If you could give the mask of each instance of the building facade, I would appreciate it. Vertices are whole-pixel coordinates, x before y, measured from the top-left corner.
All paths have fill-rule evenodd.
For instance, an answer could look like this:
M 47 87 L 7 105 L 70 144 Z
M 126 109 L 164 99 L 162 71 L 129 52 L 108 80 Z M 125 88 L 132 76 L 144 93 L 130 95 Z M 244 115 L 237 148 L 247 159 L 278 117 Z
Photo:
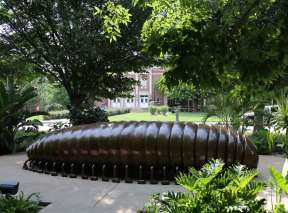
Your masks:
M 108 99 L 102 101 L 102 102 L 95 104 L 98 106 L 105 109 L 130 109 L 133 111 L 140 111 L 146 109 L 151 105 L 166 105 L 172 108 L 177 106 L 181 106 L 181 111 L 190 112 L 196 112 L 203 111 L 204 100 L 201 96 L 195 95 L 188 100 L 184 100 L 180 102 L 176 100 L 170 99 L 161 92 L 156 88 L 156 82 L 160 80 L 164 72 L 162 68 L 157 67 L 153 67 L 148 69 L 146 73 L 129 73 L 128 76 L 136 80 L 140 83 L 134 86 L 133 90 L 130 98 L 117 98 L 112 100 Z
M 146 109 L 151 105 L 149 104 L 158 105 L 167 105 L 169 100 L 165 97 L 163 93 L 156 89 L 155 85 L 158 80 L 162 77 L 164 70 L 157 67 L 153 67 L 148 69 L 146 73 L 129 73 L 129 77 L 133 78 L 139 82 L 139 84 L 134 86 L 133 90 L 130 98 L 117 98 L 113 100 L 104 100 L 101 104 L 101 108 L 128 108 L 133 110 L 137 110 Z

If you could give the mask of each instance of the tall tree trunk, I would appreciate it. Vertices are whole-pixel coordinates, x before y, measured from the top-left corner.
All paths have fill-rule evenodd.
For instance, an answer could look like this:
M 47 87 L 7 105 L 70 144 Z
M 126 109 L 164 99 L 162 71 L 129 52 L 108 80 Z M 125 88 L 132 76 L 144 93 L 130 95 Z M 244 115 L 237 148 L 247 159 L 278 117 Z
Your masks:
M 89 101 L 88 98 L 83 95 L 78 94 L 76 95 L 69 95 L 70 101 L 70 105 L 69 109 L 70 115 L 70 119 L 73 126 L 77 125 L 94 123 L 99 122 L 108 122 L 108 116 L 106 112 L 95 106 L 93 101 Z

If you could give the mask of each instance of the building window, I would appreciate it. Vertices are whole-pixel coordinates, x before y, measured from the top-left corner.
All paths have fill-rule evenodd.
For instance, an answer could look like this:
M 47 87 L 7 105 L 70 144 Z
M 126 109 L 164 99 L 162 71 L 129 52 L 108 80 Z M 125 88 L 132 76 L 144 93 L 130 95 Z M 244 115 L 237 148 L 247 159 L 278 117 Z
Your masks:
M 146 103 L 147 105 L 149 98 L 150 97 L 146 96 L 142 95 L 144 96 L 140 96 L 140 102 L 142 103 Z
M 143 89 L 147 89 L 147 82 L 148 84 L 147 77 L 148 79 L 147 75 L 141 75 L 140 84 L 140 88 Z
M 133 103 L 134 102 L 134 98 L 127 98 L 126 101 L 126 103 Z

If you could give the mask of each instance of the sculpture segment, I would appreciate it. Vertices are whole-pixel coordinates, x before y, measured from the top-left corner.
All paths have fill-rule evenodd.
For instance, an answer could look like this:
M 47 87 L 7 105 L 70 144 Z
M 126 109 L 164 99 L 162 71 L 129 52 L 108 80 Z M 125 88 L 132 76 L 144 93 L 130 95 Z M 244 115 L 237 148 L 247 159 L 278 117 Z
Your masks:
M 246 137 L 225 128 L 218 126 L 199 125 L 191 123 L 139 122 L 117 122 L 113 123 L 101 123 L 74 127 L 53 132 L 39 139 L 33 144 L 27 148 L 27 152 L 30 163 L 25 164 L 25 168 L 37 171 L 56 174 L 61 173 L 64 177 L 72 173 L 74 178 L 76 173 L 80 173 L 83 177 L 92 176 L 94 180 L 100 177 L 104 180 L 108 180 L 108 177 L 112 177 L 115 182 L 120 178 L 124 178 L 127 182 L 133 179 L 137 179 L 144 183 L 146 178 L 153 182 L 157 179 L 161 180 L 167 183 L 167 179 L 173 179 L 177 172 L 184 171 L 193 166 L 199 168 L 208 161 L 217 158 L 221 159 L 228 165 L 233 164 L 238 162 L 245 165 L 249 168 L 256 168 L 258 163 L 258 156 L 256 152 L 256 148 Z

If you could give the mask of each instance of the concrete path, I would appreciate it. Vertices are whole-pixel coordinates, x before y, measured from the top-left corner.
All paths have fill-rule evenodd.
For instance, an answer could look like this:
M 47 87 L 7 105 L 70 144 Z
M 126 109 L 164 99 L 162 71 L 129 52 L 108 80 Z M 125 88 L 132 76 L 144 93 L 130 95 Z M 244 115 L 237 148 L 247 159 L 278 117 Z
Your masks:
M 26 154 L 15 154 L 17 155 L 4 156 L 0 156 L 0 180 L 16 180 L 20 182 L 20 190 L 27 194 L 36 192 L 40 193 L 42 201 L 51 202 L 51 205 L 43 209 L 41 213 L 93 213 L 97 212 L 106 213 L 131 213 L 143 208 L 144 203 L 147 201 L 152 193 L 172 191 L 182 191 L 181 186 L 171 185 L 166 186 L 160 185 L 152 185 L 146 184 L 144 185 L 106 182 L 98 181 L 83 180 L 79 178 L 75 179 L 60 177 L 53 177 L 49 175 L 41 174 L 23 170 L 22 166 L 26 158 Z M 267 180 L 269 177 L 268 170 L 268 166 L 272 165 L 281 171 L 284 160 L 281 156 L 260 156 L 259 170 L 260 174 L 258 178 L 262 180 Z M 266 189 L 260 196 L 266 197 L 270 201 L 270 191 Z M 288 203 L 288 199 L 284 198 L 287 200 L 283 200 Z

